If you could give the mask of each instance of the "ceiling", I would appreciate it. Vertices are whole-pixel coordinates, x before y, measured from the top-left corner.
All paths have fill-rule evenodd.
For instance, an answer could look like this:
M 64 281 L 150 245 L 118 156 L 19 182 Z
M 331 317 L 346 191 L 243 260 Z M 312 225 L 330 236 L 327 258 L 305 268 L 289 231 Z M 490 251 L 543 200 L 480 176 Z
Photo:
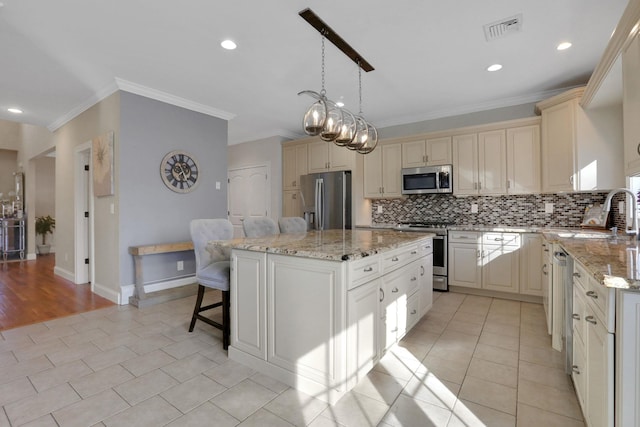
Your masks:
M 313 98 L 296 95 L 301 89 L 320 91 L 321 35 L 297 14 L 309 6 L 376 69 L 362 75 L 364 117 L 379 128 L 541 100 L 562 89 L 586 83 L 601 56 L 626 4 L 626 0 L 469 0 L 447 1 L 315 0 L 241 1 L 220 2 L 208 0 L 123 0 L 101 1 L 73 0 L 0 0 L 0 58 L 0 119 L 41 125 L 53 130 L 117 89 L 134 92 L 229 120 L 229 144 L 276 136 L 301 138 L 301 119 Z M 358 66 L 327 41 L 326 48 L 326 88 L 328 97 L 358 113 Z M 482 26 L 522 13 L 522 31 L 487 42 Z M 226 38 L 232 38 L 239 47 L 231 52 L 220 48 L 220 42 Z M 568 39 L 574 46 L 566 51 L 556 51 L 557 44 Z M 504 65 L 501 71 L 490 73 L 485 69 L 494 62 Z M 17 106 L 25 112 L 20 115 L 10 114 L 6 108 Z

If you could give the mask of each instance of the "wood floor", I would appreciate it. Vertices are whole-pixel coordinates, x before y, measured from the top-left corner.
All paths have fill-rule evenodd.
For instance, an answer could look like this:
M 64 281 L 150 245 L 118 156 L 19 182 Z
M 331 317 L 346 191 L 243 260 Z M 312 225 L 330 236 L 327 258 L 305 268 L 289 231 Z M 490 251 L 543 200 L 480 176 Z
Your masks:
M 114 305 L 111 301 L 92 293 L 89 284 L 77 285 L 65 279 L 54 275 L 55 255 L 39 255 L 36 261 L 0 262 L 0 331 L 18 327 Z

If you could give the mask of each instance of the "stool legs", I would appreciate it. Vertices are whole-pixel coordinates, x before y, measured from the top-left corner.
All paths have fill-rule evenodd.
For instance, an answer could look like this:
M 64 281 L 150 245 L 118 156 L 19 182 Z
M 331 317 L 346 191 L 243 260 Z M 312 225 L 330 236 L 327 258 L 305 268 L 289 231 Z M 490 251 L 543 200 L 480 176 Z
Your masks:
M 202 307 L 202 303 L 205 291 L 205 287 L 202 285 L 198 285 L 198 293 L 191 321 L 189 328 L 189 332 L 192 332 L 195 326 L 196 320 L 200 320 L 222 330 L 223 334 L 223 348 L 227 350 L 230 342 L 230 291 L 222 291 L 222 302 L 215 303 L 204 307 Z M 200 314 L 201 312 L 221 306 L 222 306 L 223 313 L 222 324 L 205 317 Z
M 192 318 L 189 329 L 189 332 L 192 332 L 195 326 L 196 321 L 199 313 L 203 298 L 205 290 L 205 287 L 201 285 L 198 285 L 198 291 L 197 298 Z
M 223 349 L 227 350 L 230 342 L 230 291 L 222 291 L 223 313 Z

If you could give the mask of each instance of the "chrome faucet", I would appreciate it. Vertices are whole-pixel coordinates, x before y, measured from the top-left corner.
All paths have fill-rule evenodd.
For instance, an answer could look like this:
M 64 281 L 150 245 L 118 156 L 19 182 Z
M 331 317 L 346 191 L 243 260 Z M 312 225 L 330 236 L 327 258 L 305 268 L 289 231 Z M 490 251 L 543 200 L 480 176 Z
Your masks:
M 626 188 L 619 188 L 610 191 L 605 200 L 604 205 L 604 218 L 605 222 L 611 207 L 612 198 L 613 198 L 615 194 L 622 192 L 626 193 L 631 196 L 632 204 L 632 224 L 631 229 L 625 229 L 626 233 L 635 237 L 636 239 L 638 236 L 637 207 L 637 200 L 635 194 L 630 190 Z

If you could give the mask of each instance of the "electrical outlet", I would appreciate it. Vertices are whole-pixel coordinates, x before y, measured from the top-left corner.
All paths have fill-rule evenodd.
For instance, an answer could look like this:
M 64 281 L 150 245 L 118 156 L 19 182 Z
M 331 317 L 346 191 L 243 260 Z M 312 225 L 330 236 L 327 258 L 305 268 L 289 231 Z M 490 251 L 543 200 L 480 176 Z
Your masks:
M 377 213 L 379 214 L 383 213 L 383 210 L 382 205 L 378 205 L 377 208 Z
M 624 217 L 626 213 L 625 210 L 625 202 L 621 201 L 620 201 L 618 205 L 618 207 L 619 215 Z
M 552 214 L 554 211 L 554 204 L 552 203 L 545 203 L 545 213 L 550 214 Z
M 184 262 L 182 261 L 177 261 L 177 271 L 183 271 L 184 269 Z
M 478 204 L 473 203 L 472 205 L 471 203 L 471 213 L 478 213 Z
M 216 189 L 219 190 L 221 189 L 221 184 L 220 182 L 216 182 Z

